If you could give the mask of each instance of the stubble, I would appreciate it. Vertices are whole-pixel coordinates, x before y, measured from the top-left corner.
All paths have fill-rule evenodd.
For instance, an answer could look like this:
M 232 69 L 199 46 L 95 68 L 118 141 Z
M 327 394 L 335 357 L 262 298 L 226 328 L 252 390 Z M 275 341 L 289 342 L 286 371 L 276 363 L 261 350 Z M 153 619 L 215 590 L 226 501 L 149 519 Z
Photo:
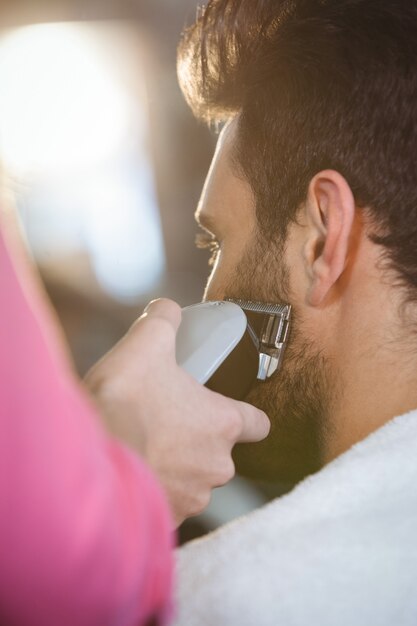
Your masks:
M 267 481 L 294 484 L 306 476 L 319 470 L 323 464 L 323 449 L 331 428 L 331 412 L 338 396 L 338 387 L 335 373 L 320 347 L 314 344 L 307 335 L 303 321 L 291 296 L 290 269 L 284 263 L 284 241 L 267 242 L 258 236 L 256 245 L 252 245 L 244 254 L 235 274 L 228 283 L 224 297 L 273 303 L 287 303 L 292 305 L 293 310 L 291 330 L 282 368 L 265 382 L 257 382 L 251 390 L 245 400 L 266 412 L 271 421 L 271 430 L 267 439 L 262 442 L 253 444 L 241 444 L 235 447 L 233 455 L 238 473 L 253 478 Z

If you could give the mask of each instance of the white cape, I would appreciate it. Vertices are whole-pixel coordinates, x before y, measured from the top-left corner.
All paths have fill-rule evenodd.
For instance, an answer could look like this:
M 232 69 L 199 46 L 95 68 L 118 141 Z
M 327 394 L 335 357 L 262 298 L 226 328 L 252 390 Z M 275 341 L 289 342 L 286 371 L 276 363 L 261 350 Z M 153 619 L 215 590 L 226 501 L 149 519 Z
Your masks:
M 303 481 L 289 494 L 199 540 L 190 543 L 178 552 L 177 626 L 417 626 L 417 411 L 396 418 L 342 455 L 319 472 Z

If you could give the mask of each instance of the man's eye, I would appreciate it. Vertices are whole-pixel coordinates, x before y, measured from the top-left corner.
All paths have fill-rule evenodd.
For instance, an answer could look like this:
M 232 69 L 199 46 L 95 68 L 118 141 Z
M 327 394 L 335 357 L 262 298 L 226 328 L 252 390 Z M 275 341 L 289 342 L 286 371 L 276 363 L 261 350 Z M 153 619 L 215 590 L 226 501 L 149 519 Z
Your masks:
M 207 249 L 212 252 L 211 256 L 209 260 L 209 265 L 213 266 L 217 258 L 217 256 L 220 250 L 220 245 L 213 235 L 207 232 L 200 232 L 196 234 L 195 243 L 198 249 Z

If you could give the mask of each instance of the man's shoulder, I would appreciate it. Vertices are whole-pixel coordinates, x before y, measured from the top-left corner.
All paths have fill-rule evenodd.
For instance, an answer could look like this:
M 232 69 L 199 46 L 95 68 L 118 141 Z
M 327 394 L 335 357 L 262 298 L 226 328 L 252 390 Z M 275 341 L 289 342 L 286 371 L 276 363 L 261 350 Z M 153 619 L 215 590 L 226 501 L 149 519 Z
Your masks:
M 304 624 L 309 614 L 312 623 L 329 624 L 370 623 L 371 618 L 379 624 L 395 623 L 395 610 L 402 610 L 402 624 L 415 623 L 406 619 L 407 606 L 417 612 L 417 601 L 411 593 L 411 580 L 417 576 L 417 545 L 415 529 L 417 525 L 417 498 L 414 487 L 417 479 L 417 411 L 397 418 L 351 449 L 315 475 L 308 478 L 289 494 L 181 550 L 178 559 L 179 581 L 180 623 L 188 626 L 208 624 Z M 347 615 L 341 622 L 340 614 Z

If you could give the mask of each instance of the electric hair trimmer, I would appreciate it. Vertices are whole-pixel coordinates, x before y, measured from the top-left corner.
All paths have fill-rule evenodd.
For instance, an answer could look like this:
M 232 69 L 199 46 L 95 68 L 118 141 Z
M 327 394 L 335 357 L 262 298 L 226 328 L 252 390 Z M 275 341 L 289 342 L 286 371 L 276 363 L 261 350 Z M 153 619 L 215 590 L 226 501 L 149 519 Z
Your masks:
M 182 321 L 177 335 L 176 346 L 177 363 L 198 381 L 213 390 L 236 399 L 241 399 L 246 395 L 256 380 L 265 381 L 280 368 L 289 332 L 291 306 L 284 304 L 269 304 L 237 300 L 205 302 L 187 307 L 182 310 Z

